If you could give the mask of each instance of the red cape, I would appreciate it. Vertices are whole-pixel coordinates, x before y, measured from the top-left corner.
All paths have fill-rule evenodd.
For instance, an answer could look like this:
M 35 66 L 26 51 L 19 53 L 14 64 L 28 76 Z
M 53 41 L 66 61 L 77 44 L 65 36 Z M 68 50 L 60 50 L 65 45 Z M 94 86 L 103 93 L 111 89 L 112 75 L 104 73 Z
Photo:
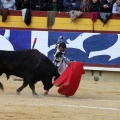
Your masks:
M 70 62 L 70 64 L 63 73 L 57 80 L 55 80 L 53 84 L 56 86 L 61 87 L 58 89 L 58 93 L 64 95 L 69 96 L 73 96 L 77 90 L 79 86 L 82 74 L 84 74 L 83 63 L 81 62 Z

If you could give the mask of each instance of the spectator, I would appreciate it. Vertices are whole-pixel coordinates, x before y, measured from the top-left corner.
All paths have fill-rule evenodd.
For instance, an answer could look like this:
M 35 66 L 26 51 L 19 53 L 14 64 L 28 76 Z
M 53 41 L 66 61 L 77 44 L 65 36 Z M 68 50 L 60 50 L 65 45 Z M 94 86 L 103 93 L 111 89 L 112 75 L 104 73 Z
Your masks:
M 89 0 L 81 0 L 80 9 L 80 11 L 85 12 L 89 12 L 89 3 L 90 5 Z
M 17 9 L 18 10 L 25 9 L 23 8 L 30 9 L 34 9 L 34 5 L 33 7 L 34 4 L 32 4 L 31 0 L 16 0 L 15 3 L 15 5 Z
M 59 11 L 63 11 L 63 0 L 57 0 L 57 5 L 58 3 L 57 10 Z
M 116 0 L 116 1 L 113 6 L 112 11 L 112 13 L 120 15 L 120 0 Z
M 112 8 L 115 1 L 116 0 L 101 0 L 101 12 L 108 12 L 112 13 Z
M 49 0 L 48 9 L 50 11 L 57 11 L 57 0 Z
M 100 4 L 99 0 L 92 0 L 89 6 L 89 12 L 100 12 Z
M 22 3 L 23 5 L 23 0 L 15 0 L 15 5 L 17 10 L 19 10 L 23 9 L 22 5 L 23 7 Z
M 47 11 L 48 4 L 48 0 L 36 0 L 34 1 L 35 5 L 35 8 L 36 10 Z
M 0 1 L 0 10 L 1 8 L 1 0 Z
M 16 9 L 15 4 L 15 0 L 1 0 L 1 8 L 8 8 L 10 10 L 15 10 Z
M 50 11 L 63 11 L 63 1 L 61 0 L 49 0 L 48 9 Z
M 68 12 L 72 10 L 79 10 L 80 8 L 80 0 L 63 0 L 64 11 L 67 11 Z

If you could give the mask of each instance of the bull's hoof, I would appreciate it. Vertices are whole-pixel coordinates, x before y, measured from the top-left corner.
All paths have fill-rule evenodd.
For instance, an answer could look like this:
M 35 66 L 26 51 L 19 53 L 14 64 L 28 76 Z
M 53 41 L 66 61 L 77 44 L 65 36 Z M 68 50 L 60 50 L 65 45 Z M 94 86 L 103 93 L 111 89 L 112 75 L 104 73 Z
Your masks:
M 35 92 L 31 93 L 34 95 L 32 96 L 37 96 L 39 95 Z
M 1 88 L 1 89 L 4 93 L 4 89 Z
M 49 90 L 48 92 L 47 89 L 44 93 L 44 95 L 48 95 Z
M 20 91 L 16 90 L 17 95 L 20 95 Z

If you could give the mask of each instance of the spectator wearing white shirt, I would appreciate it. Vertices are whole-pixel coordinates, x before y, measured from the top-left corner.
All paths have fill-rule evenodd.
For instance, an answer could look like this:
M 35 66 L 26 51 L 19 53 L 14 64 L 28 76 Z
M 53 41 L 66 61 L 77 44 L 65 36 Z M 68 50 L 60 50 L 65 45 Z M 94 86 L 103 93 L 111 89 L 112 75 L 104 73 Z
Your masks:
M 116 0 L 116 1 L 113 6 L 112 13 L 115 14 L 119 14 L 120 16 L 120 0 Z
M 1 8 L 8 8 L 10 10 L 16 10 L 15 4 L 15 0 L 1 0 Z

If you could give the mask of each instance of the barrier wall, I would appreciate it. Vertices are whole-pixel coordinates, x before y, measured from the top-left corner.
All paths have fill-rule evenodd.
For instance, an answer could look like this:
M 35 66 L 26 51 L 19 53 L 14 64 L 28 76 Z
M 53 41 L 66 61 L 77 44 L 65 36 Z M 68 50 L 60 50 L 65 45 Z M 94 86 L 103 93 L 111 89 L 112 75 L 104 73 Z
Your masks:
M 50 29 L 48 29 L 47 24 L 47 15 L 48 13 L 44 11 L 32 11 L 31 22 L 31 23 L 28 27 L 24 22 L 22 16 L 22 12 L 17 10 L 10 10 L 6 21 L 4 22 L 2 22 L 2 16 L 0 16 L 0 28 L 17 29 L 38 30 L 42 30 L 51 31 L 49 30 L 58 31 L 70 31 L 74 32 L 76 31 L 89 32 L 93 32 L 93 23 L 91 19 L 91 13 L 84 13 L 77 19 L 73 22 L 71 22 L 69 14 L 65 12 L 56 12 L 55 17 L 55 21 L 53 25 Z M 98 18 L 94 23 L 94 32 L 98 32 L 109 33 L 107 32 L 116 33 L 120 33 L 120 16 L 112 14 L 107 23 L 103 26 L 103 24 Z
M 93 69 L 93 67 L 96 67 L 96 70 L 105 70 L 109 67 L 111 71 L 115 69 L 117 70 L 115 71 L 120 71 L 120 34 L 116 34 L 98 33 L 91 33 L 71 32 L 63 32 L 49 31 L 45 31 L 25 30 L 9 30 L 1 29 L 0 32 L 0 50 L 18 50 L 31 49 L 34 39 L 37 38 L 37 41 L 35 47 L 37 49 L 47 56 L 52 60 L 53 60 L 53 53 L 55 46 L 56 43 L 59 36 L 63 36 L 64 38 L 63 42 L 64 41 L 66 43 L 67 47 L 67 57 L 70 59 L 78 61 L 81 61 L 85 63 L 86 69 L 94 70 Z

